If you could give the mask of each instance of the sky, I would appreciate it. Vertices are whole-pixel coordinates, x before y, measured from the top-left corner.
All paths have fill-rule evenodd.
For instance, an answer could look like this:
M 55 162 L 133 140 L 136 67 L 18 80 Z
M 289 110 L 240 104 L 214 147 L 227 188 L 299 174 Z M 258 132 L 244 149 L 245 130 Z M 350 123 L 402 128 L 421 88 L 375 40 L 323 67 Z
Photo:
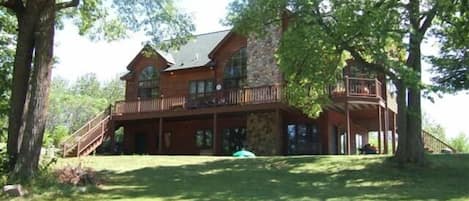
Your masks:
M 56 33 L 56 39 L 55 54 L 58 58 L 58 63 L 53 70 L 53 77 L 59 76 L 71 81 L 82 75 L 89 73 L 95 73 L 99 80 L 105 81 L 124 74 L 128 64 L 137 54 L 142 47 L 145 40 L 142 34 L 135 34 L 126 39 L 108 43 L 104 41 L 94 42 L 84 37 L 79 36 L 75 27 L 71 26 L 65 26 L 65 30 L 61 30 Z M 469 105 L 469 92 L 462 92 L 455 95 L 446 95 L 442 98 L 436 98 L 434 103 L 424 99 L 422 101 L 422 109 L 432 121 L 443 125 L 449 137 L 454 137 L 463 131 L 469 137 L 469 117 Z M 220 24 L 220 20 L 224 18 L 229 0 L 176 0 L 178 6 L 186 12 L 192 15 L 196 28 L 195 34 L 205 33 L 229 29 Z M 422 45 L 423 55 L 437 54 L 437 49 L 431 41 Z M 428 82 L 430 76 L 429 73 L 423 73 L 423 81 Z M 424 63 L 424 69 L 430 69 L 429 64 Z

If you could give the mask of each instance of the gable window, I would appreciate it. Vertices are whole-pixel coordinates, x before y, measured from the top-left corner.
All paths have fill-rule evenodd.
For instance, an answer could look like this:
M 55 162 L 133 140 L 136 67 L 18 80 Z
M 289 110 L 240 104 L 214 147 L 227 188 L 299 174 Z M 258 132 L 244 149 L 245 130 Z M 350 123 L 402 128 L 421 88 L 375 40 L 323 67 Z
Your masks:
M 213 133 L 211 129 L 200 129 L 196 131 L 196 136 L 195 134 L 196 140 L 196 146 L 201 149 L 208 149 L 212 148 L 213 144 Z
M 158 96 L 159 94 L 159 74 L 158 70 L 154 67 L 152 66 L 148 66 L 141 71 L 139 76 L 138 79 L 138 97 L 144 99 L 153 98 Z
M 194 80 L 189 82 L 189 91 L 190 97 L 191 99 L 195 99 L 205 97 L 210 96 L 213 94 L 214 90 L 214 84 L 213 80 Z
M 240 88 L 243 87 L 246 81 L 246 73 L 247 59 L 247 55 L 246 48 L 241 48 L 240 50 L 233 55 L 227 63 L 224 70 L 224 84 L 226 89 Z

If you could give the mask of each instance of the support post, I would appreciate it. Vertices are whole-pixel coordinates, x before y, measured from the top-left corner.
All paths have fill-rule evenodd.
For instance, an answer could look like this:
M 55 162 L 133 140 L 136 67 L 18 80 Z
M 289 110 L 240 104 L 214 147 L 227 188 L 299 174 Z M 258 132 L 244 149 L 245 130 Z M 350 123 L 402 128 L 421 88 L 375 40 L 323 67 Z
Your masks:
M 109 131 L 108 129 L 111 145 L 111 151 L 114 155 L 116 153 L 116 149 L 115 132 L 115 125 L 114 121 L 109 120 L 112 122 L 109 122 L 110 126 Z
M 345 138 L 346 142 L 345 153 L 346 155 L 350 155 L 351 154 L 350 149 L 351 151 L 350 146 L 351 146 L 350 139 L 351 133 L 350 135 L 351 130 L 350 119 L 350 114 L 348 102 L 346 100 L 345 104 L 346 122 L 346 131 Z
M 349 89 L 349 78 L 347 74 L 345 77 L 345 89 L 346 97 L 349 97 L 349 92 L 350 94 Z
M 387 105 L 386 103 L 386 108 L 384 110 L 384 154 L 388 154 L 388 139 L 389 123 L 389 119 L 388 114 L 389 116 Z
M 394 154 L 396 151 L 396 130 L 397 128 L 396 115 L 397 114 L 393 113 L 393 121 L 392 136 L 392 153 Z
M 278 153 L 276 154 L 281 154 L 283 155 L 285 153 L 283 149 L 284 145 L 284 141 L 282 129 L 283 128 L 282 123 L 283 125 L 281 117 L 280 110 L 277 108 L 275 112 L 276 112 L 275 118 L 276 118 L 277 131 L 278 139 L 280 139 L 276 141 L 278 141 L 277 147 L 278 145 Z
M 217 155 L 218 151 L 217 153 L 218 147 L 218 134 L 217 129 L 218 131 L 217 124 L 217 113 L 214 113 L 213 116 L 213 145 L 212 149 L 213 147 L 213 155 Z
M 381 137 L 382 125 L 381 107 L 382 106 L 378 105 L 378 130 L 377 134 L 378 138 L 377 137 L 378 141 L 378 148 L 377 153 L 380 154 L 382 153 L 381 141 Z
M 158 153 L 161 154 L 163 153 L 163 118 L 159 118 L 159 132 L 158 139 L 159 137 L 158 142 Z

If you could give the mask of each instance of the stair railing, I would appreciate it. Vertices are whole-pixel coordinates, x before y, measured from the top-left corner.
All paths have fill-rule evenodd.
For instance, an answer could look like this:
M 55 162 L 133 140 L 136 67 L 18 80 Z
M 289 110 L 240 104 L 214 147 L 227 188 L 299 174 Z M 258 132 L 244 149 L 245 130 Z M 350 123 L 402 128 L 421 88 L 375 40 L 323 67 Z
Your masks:
M 68 152 L 74 149 L 74 147 L 78 145 L 78 141 L 80 137 L 81 136 L 86 134 L 93 128 L 97 125 L 104 119 L 110 115 L 110 113 L 112 105 L 109 105 L 105 110 L 99 113 L 90 120 L 87 122 L 80 128 L 71 135 L 64 141 L 61 143 L 63 150 L 63 157 L 65 157 Z
M 109 115 L 102 120 L 94 127 L 91 129 L 85 134 L 81 136 L 79 136 L 77 143 L 77 151 L 76 155 L 77 157 L 81 156 L 82 151 L 86 150 L 89 146 L 96 142 L 98 139 L 103 138 L 108 128 L 108 123 L 110 119 Z
M 445 149 L 449 149 L 453 152 L 451 153 L 456 153 L 457 151 L 457 150 L 453 148 L 453 147 L 441 140 L 429 133 L 425 131 L 422 131 L 422 140 L 424 144 L 425 147 L 430 149 L 430 150 L 435 152 L 438 153 Z

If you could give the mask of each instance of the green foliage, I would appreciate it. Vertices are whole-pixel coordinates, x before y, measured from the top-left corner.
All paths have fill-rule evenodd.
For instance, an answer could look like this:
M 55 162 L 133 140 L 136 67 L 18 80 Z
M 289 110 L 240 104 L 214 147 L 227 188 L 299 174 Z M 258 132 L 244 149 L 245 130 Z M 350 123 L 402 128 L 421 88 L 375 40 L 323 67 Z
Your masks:
M 97 78 L 96 74 L 92 73 L 88 73 L 84 75 L 79 77 L 75 82 L 71 89 L 73 94 L 79 94 L 83 96 L 98 97 L 100 92 L 100 85 L 101 85 Z
M 44 140 L 44 144 L 57 146 L 64 138 L 81 127 L 85 123 L 97 114 L 102 111 L 111 104 L 118 100 L 122 100 L 124 96 L 124 83 L 120 80 L 118 76 L 111 80 L 103 83 L 99 82 L 95 74 L 90 73 L 80 77 L 74 82 L 72 84 L 60 77 L 56 77 L 52 82 L 51 94 L 49 100 L 49 110 L 46 129 L 46 134 Z
M 411 8 L 410 3 L 406 6 L 400 1 L 332 0 L 321 0 L 317 1 L 303 0 L 235 0 L 230 5 L 226 23 L 234 26 L 235 30 L 243 34 L 252 34 L 263 37 L 267 32 L 267 27 L 274 26 L 281 27 L 283 22 L 288 21 L 288 26 L 282 37 L 277 54 L 277 60 L 281 69 L 289 80 L 289 91 L 293 91 L 293 105 L 310 105 L 306 110 L 309 114 L 318 114 L 318 104 L 323 104 L 325 94 L 323 90 L 337 79 L 345 60 L 353 58 L 355 62 L 371 71 L 382 73 L 394 81 L 401 79 L 412 88 L 423 88 L 419 74 L 408 56 L 412 50 L 409 37 L 412 33 L 419 44 L 426 36 L 426 29 L 432 26 L 432 21 L 434 17 L 441 22 L 439 28 L 434 28 L 435 32 L 443 45 L 441 49 L 442 58 L 433 57 L 432 61 L 443 76 L 435 80 L 447 88 L 460 89 L 468 88 L 467 81 L 469 74 L 468 65 L 469 57 L 468 47 L 469 17 L 467 1 L 463 0 L 450 1 L 446 0 L 436 1 L 424 1 L 418 2 L 417 8 L 421 8 L 420 12 L 415 12 L 410 16 Z M 412 24 L 412 20 L 420 22 L 416 25 Z
M 469 4 L 467 0 L 460 0 L 454 2 L 445 4 L 441 3 L 443 8 L 444 8 L 441 16 L 438 21 L 439 26 L 435 28 L 433 32 L 442 45 L 439 56 L 434 56 L 430 57 L 430 61 L 434 64 L 432 71 L 437 75 L 432 79 L 443 89 L 452 92 L 460 90 L 469 89 Z
M 7 178 L 9 166 L 9 158 L 5 148 L 0 142 L 0 186 L 4 186 L 6 183 L 8 178 Z
M 450 141 L 450 145 L 458 151 L 458 152 L 465 153 L 469 152 L 469 138 L 465 133 L 461 133 L 456 137 L 451 139 Z
M 401 26 L 408 19 L 402 18 L 404 14 L 397 1 L 382 1 L 378 2 L 357 0 L 353 1 L 343 1 L 339 0 L 329 1 L 272 0 L 260 1 L 248 1 L 238 0 L 230 4 L 230 11 L 227 18 L 228 24 L 234 25 L 236 31 L 245 34 L 254 34 L 261 37 L 266 34 L 266 27 L 273 26 L 281 27 L 283 21 L 288 21 L 288 27 L 282 36 L 276 57 L 281 70 L 288 79 L 288 91 L 294 93 L 289 96 L 294 105 L 299 105 L 312 116 L 319 114 L 320 106 L 326 102 L 327 98 L 326 88 L 337 81 L 341 76 L 342 69 L 345 65 L 345 60 L 353 58 L 372 71 L 387 74 L 391 72 L 400 74 L 408 83 L 419 84 L 415 73 L 405 68 L 405 56 L 406 46 L 404 42 L 406 30 Z
M 15 27 L 16 22 L 15 18 L 9 15 L 3 7 L 0 7 L 0 119 L 1 119 L 7 116 L 9 108 L 9 104 L 10 90 L 12 77 L 12 73 L 14 58 L 16 42 L 15 43 L 16 37 L 16 25 Z M 2 135 L 2 131 L 0 131 L 0 135 Z
M 87 0 L 81 2 L 77 9 L 62 10 L 59 15 L 64 17 L 59 24 L 64 24 L 71 21 L 79 28 L 80 35 L 86 35 L 93 40 L 102 40 L 104 39 L 109 41 L 119 39 L 127 36 L 132 32 L 143 32 L 148 38 L 148 43 L 162 48 L 177 47 L 186 43 L 191 38 L 191 32 L 195 30 L 191 17 L 177 8 L 172 0 L 160 0 L 156 1 L 138 0 L 113 0 L 109 1 L 101 0 Z M 169 39 L 169 43 L 160 43 L 161 41 Z
M 4 117 L 0 117 L 0 143 L 5 142 L 7 142 L 8 123 L 6 115 L 6 114 L 2 116 Z
M 70 133 L 69 128 L 63 125 L 59 125 L 54 128 L 51 131 L 47 130 L 46 131 L 44 135 L 43 144 L 44 146 L 49 147 L 53 146 L 54 147 L 59 147 L 60 143 L 68 137 Z
M 445 142 L 448 142 L 447 139 L 445 130 L 442 125 L 433 120 L 425 113 L 423 113 L 423 119 L 422 124 L 423 130 L 427 131 L 428 132 L 432 135 Z

